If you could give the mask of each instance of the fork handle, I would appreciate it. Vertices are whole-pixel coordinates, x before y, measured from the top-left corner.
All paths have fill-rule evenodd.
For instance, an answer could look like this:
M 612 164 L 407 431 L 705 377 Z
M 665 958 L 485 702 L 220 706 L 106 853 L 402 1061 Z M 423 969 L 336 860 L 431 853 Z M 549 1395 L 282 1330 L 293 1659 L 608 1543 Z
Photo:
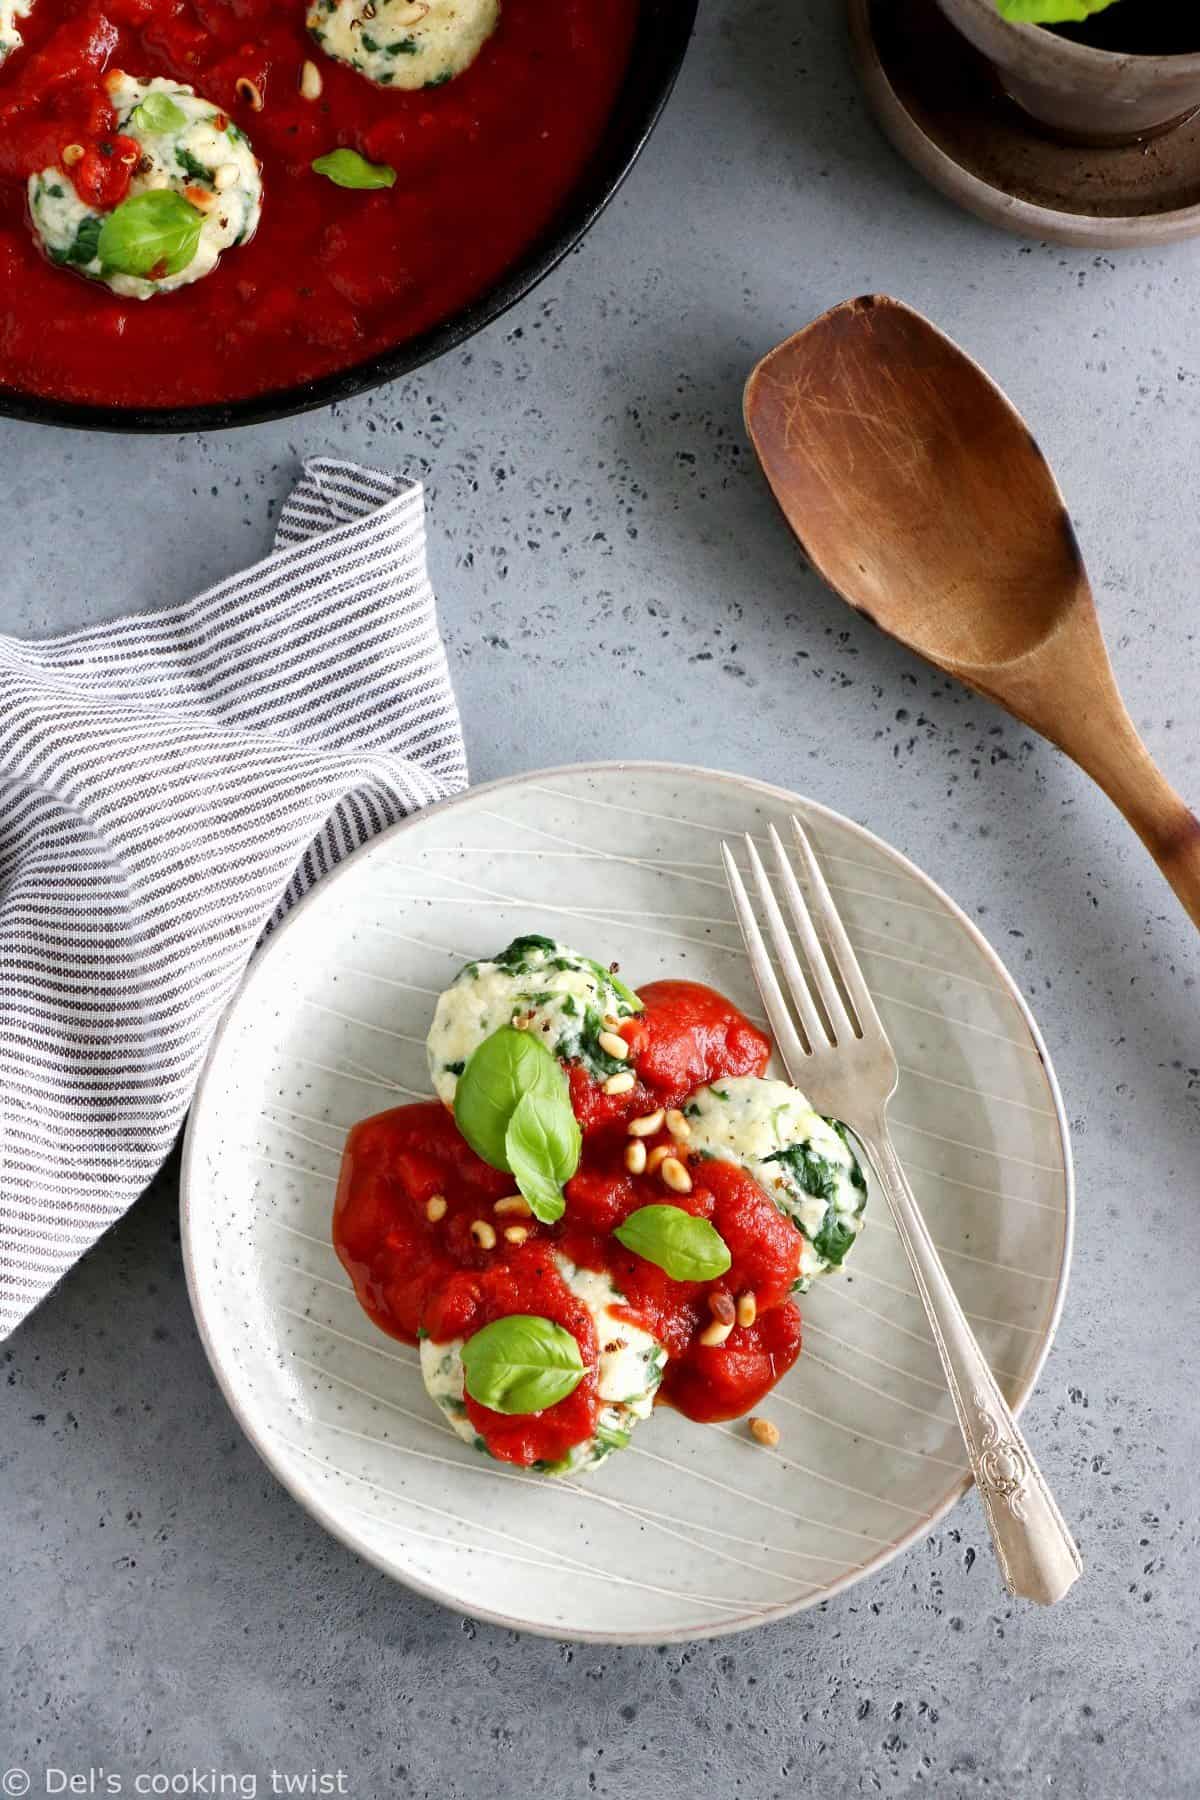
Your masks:
M 1060 1601 L 1083 1571 L 1080 1555 L 1069 1530 L 973 1334 L 926 1227 L 883 1120 L 879 1118 L 871 1135 L 862 1134 L 891 1210 L 932 1329 L 1003 1578 L 1010 1593 L 1048 1605 Z

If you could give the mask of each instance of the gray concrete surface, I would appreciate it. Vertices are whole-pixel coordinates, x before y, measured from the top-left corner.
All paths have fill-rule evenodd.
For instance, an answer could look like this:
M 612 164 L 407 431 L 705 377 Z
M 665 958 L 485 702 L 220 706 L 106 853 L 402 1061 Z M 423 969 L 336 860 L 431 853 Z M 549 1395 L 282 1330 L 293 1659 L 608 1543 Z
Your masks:
M 1080 1193 L 1077 1258 L 1064 1323 L 1027 1421 L 1084 1549 L 1088 1577 L 1052 1616 L 1013 1607 L 1001 1595 L 974 1498 L 903 1562 L 828 1607 L 756 1634 L 681 1650 L 573 1649 L 474 1624 L 409 1595 L 332 1543 L 266 1475 L 219 1398 L 188 1315 L 170 1171 L 0 1353 L 3 1370 L 0 1761 L 42 1772 L 186 1773 L 335 1772 L 355 1796 L 755 1795 L 1188 1796 L 1200 1789 L 1197 1623 L 1200 1081 L 1194 934 L 1126 828 L 1057 754 L 878 637 L 805 573 L 742 442 L 739 390 L 753 358 L 829 302 L 885 287 L 928 311 L 986 363 L 1032 421 L 1070 496 L 1132 712 L 1178 785 L 1198 795 L 1195 437 L 1200 398 L 1200 245 L 1111 258 L 1017 242 L 954 213 L 893 158 L 864 114 L 847 61 L 837 0 L 709 2 L 677 96 L 634 178 L 580 251 L 538 293 L 459 355 L 338 411 L 232 436 L 129 443 L 0 426 L 9 546 L 0 568 L 0 628 L 35 634 L 183 595 L 261 553 L 298 457 L 321 448 L 422 472 L 429 482 L 433 565 L 476 778 L 598 754 L 680 757 L 755 773 L 804 789 L 888 836 L 948 887 L 1009 959 L 1042 1019 L 1074 1122 Z M 585 664 L 610 703 L 587 717 L 548 702 L 560 674 Z

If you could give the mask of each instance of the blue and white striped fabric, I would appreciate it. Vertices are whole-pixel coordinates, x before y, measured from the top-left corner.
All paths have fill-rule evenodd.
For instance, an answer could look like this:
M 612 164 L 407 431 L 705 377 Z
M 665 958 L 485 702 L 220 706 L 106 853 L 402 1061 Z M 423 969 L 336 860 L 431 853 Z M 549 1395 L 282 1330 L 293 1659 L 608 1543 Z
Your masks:
M 385 826 L 466 786 L 465 750 L 426 568 L 422 488 L 342 461 L 312 460 L 282 510 L 273 555 L 188 604 L 34 644 L 0 637 L 0 1337 L 6 1336 L 147 1185 L 178 1134 L 210 1036 L 262 932 L 331 868 Z

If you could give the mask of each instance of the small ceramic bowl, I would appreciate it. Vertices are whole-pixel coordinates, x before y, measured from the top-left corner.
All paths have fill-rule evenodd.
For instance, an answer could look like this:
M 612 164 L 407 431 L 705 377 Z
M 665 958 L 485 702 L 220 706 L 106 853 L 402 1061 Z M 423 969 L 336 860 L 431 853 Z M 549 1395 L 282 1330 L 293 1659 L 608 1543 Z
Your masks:
M 1098 145 L 1126 144 L 1167 131 L 1200 108 L 1200 54 L 1150 55 L 1112 52 L 1071 41 L 1036 25 L 1015 25 L 1001 16 L 993 0 L 938 0 L 944 14 L 991 65 L 1004 90 L 1028 114 L 1054 134 L 1074 142 Z M 1123 0 L 1123 4 L 1138 6 L 1143 0 Z

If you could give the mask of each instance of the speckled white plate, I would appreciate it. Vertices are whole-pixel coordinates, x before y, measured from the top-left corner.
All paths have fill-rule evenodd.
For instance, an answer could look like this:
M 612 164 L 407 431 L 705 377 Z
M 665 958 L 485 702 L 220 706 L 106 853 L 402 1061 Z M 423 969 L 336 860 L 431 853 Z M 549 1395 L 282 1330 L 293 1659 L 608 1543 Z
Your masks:
M 896 1236 L 877 1194 L 845 1277 L 823 1283 L 804 1300 L 805 1352 L 763 1408 L 783 1433 L 777 1452 L 755 1446 L 742 1424 L 700 1427 L 662 1407 L 599 1472 L 573 1481 L 546 1481 L 487 1461 L 457 1440 L 424 1398 L 415 1353 L 381 1334 L 363 1314 L 330 1244 L 331 1207 L 342 1139 L 354 1120 L 428 1092 L 423 1043 L 435 996 L 464 959 L 488 954 L 522 931 L 555 934 L 640 982 L 671 974 L 705 980 L 760 1013 L 718 862 L 720 840 L 804 813 L 904 1071 L 893 1111 L 895 1138 L 959 1294 L 1013 1406 L 1026 1400 L 1050 1344 L 1067 1280 L 1073 1203 L 1067 1130 L 1057 1085 L 1032 1016 L 995 954 L 955 905 L 904 858 L 840 815 L 759 782 L 680 767 L 612 764 L 549 771 L 477 789 L 385 833 L 302 904 L 254 964 L 214 1040 L 191 1115 L 184 1158 L 183 1235 L 190 1290 L 205 1347 L 229 1403 L 261 1455 L 294 1496 L 345 1543 L 413 1588 L 477 1616 L 555 1636 L 624 1641 L 685 1639 L 741 1629 L 810 1605 L 864 1577 L 929 1529 L 966 1489 L 965 1460 L 927 1325 Z

